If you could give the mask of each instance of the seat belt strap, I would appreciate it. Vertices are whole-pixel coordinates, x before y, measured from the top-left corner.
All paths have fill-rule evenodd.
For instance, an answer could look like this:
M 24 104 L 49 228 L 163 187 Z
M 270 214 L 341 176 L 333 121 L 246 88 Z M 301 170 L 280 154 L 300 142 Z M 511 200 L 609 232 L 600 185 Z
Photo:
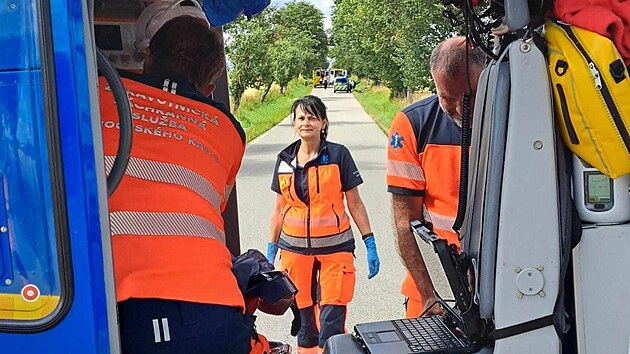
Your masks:
M 496 340 L 513 336 L 527 332 L 546 327 L 554 324 L 553 319 L 553 315 L 549 315 L 544 317 L 536 319 L 526 322 L 503 328 L 495 330 L 493 336 L 495 340 Z

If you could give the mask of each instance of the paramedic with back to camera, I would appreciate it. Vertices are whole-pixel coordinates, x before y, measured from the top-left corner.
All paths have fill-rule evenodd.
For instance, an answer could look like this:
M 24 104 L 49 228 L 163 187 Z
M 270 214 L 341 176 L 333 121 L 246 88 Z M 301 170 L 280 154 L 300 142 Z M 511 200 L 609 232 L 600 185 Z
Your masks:
M 223 43 L 220 32 L 210 26 L 201 8 L 193 6 L 168 6 L 170 2 L 155 2 L 145 9 L 138 20 L 136 48 L 146 49 L 143 75 L 121 73 L 131 103 L 134 122 L 133 146 L 127 171 L 118 188 L 109 201 L 115 282 L 123 353 L 225 353 L 244 354 L 250 352 L 253 327 L 252 319 L 244 313 L 244 300 L 231 269 L 231 255 L 225 244 L 224 224 L 221 214 L 225 207 L 244 153 L 245 135 L 240 125 L 224 106 L 206 97 L 212 93 L 215 80 L 224 68 Z M 106 170 L 110 169 L 115 157 L 118 139 L 116 107 L 111 93 L 102 77 L 99 85 Z

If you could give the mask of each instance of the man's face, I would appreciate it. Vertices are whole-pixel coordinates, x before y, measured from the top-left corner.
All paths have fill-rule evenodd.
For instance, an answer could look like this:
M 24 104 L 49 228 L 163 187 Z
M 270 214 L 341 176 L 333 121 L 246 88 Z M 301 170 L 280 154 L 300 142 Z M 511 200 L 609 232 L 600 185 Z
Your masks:
M 441 72 L 434 72 L 432 75 L 435 83 L 440 105 L 445 112 L 459 125 L 461 126 L 462 118 L 462 102 L 464 93 L 468 91 L 468 84 L 465 73 L 454 77 Z M 471 78 L 470 82 L 472 90 L 471 94 L 470 107 L 471 113 L 473 109 L 476 91 L 479 75 L 482 69 L 476 68 L 471 68 L 470 73 Z

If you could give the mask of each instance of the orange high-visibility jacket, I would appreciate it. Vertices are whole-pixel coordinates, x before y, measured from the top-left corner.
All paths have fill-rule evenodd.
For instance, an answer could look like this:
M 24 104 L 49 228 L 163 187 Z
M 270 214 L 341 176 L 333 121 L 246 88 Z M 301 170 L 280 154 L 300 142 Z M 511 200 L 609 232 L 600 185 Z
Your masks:
M 451 229 L 456 217 L 458 204 L 461 146 L 461 128 L 440 108 L 437 96 L 431 96 L 404 109 L 395 116 L 390 129 L 390 138 L 387 162 L 387 176 L 388 192 L 394 194 L 424 197 L 424 219 L 431 222 L 437 235 L 447 240 L 450 244 L 459 245 L 457 234 Z M 402 288 L 402 294 L 417 300 L 420 298 L 414 281 L 408 273 Z
M 322 254 L 354 250 L 354 240 L 349 217 L 345 210 L 344 193 L 360 185 L 363 181 L 348 149 L 342 145 L 322 140 L 318 156 L 301 167 L 296 165 L 296 155 L 300 145 L 300 141 L 295 142 L 283 150 L 278 156 L 271 189 L 283 196 L 287 202 L 283 213 L 284 220 L 278 246 L 302 254 Z
M 164 90 L 133 80 L 123 79 L 131 105 L 134 125 L 132 152 L 127 171 L 118 188 L 109 200 L 109 206 L 117 302 L 132 298 L 156 298 L 240 307 L 244 306 L 243 298 L 231 270 L 231 256 L 225 244 L 224 224 L 221 214 L 226 204 L 244 153 L 244 132 L 234 118 L 218 104 L 201 96 L 184 80 L 175 81 L 165 79 L 159 83 L 147 77 L 147 81 Z M 99 82 L 106 171 L 111 169 L 116 153 L 119 139 L 118 116 L 112 93 L 102 77 Z

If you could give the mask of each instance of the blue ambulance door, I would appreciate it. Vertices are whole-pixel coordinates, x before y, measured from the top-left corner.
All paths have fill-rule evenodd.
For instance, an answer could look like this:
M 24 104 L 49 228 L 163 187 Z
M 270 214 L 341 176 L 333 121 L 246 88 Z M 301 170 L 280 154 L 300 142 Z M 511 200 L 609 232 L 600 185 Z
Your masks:
M 73 0 L 0 0 L 0 353 L 119 353 L 119 349 L 106 200 L 106 192 L 100 132 L 92 24 L 89 19 L 93 9 L 89 2 Z

